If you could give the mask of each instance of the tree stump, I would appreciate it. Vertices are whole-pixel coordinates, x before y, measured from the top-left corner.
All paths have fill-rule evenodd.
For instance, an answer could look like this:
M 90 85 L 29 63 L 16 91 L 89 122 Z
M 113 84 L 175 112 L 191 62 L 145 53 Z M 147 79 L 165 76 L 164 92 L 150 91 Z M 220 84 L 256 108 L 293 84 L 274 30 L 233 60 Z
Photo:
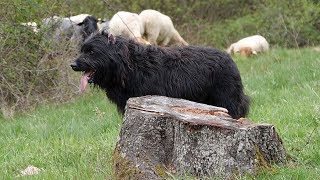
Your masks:
M 144 97 L 130 98 L 127 102 L 123 123 L 113 157 L 113 161 L 114 175 L 116 179 L 162 179 L 169 174 L 173 174 L 177 176 L 216 177 L 227 179 L 248 173 L 255 174 L 261 168 L 269 168 L 273 164 L 280 164 L 284 163 L 286 158 L 284 146 L 273 125 L 267 124 L 255 124 L 246 119 L 242 118 L 237 120 L 230 118 L 226 109 L 185 100 L 159 96 L 142 96 Z

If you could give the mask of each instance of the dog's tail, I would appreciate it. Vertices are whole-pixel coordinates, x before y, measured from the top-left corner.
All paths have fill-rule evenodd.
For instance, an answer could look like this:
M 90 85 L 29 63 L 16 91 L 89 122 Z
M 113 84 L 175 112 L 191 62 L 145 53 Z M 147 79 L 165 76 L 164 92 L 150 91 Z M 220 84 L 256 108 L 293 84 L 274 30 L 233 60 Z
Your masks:
M 225 107 L 227 109 L 230 116 L 235 119 L 244 118 L 246 117 L 249 111 L 249 107 L 250 101 L 249 97 L 242 92 L 240 94 L 236 95 L 237 97 L 236 99 L 230 100 L 224 99 L 224 103 L 225 102 L 227 103 L 223 106 L 221 107 Z

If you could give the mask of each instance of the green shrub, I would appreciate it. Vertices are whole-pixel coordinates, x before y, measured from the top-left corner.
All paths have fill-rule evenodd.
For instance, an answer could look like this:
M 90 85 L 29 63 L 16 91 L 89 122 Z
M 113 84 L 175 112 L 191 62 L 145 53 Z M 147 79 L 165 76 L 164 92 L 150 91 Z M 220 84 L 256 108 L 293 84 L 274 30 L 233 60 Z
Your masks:
M 256 34 L 264 35 L 271 45 L 286 47 L 298 47 L 318 45 L 320 42 L 319 32 L 320 34 L 320 11 L 319 4 L 315 4 L 306 0 L 299 0 L 294 3 L 290 3 L 289 1 L 267 0 L 256 5 L 253 11 L 248 10 L 244 15 L 237 17 L 232 17 L 221 19 L 214 23 L 207 23 L 204 21 L 200 22 L 206 24 L 206 25 L 201 33 L 204 40 L 206 40 L 206 44 L 210 44 L 220 48 L 227 48 L 231 43 L 235 42 L 244 37 Z
M 6 117 L 11 117 L 16 110 L 24 110 L 29 109 L 40 103 L 51 101 L 63 101 L 70 98 L 76 90 L 68 70 L 69 59 L 75 55 L 75 46 L 67 42 L 59 44 L 54 44 L 43 38 L 45 32 L 34 33 L 30 27 L 23 26 L 19 23 L 31 21 L 41 22 L 42 17 L 45 13 L 42 10 L 45 1 L 10 1 L 2 5 L 8 8 L 4 10 L 11 16 L 2 16 L 0 26 L 0 70 L 0 104 L 2 114 Z M 51 9 L 45 9 L 48 16 L 53 15 L 58 6 L 51 6 Z
M 267 0 L 264 5 L 262 4 L 259 12 L 259 16 L 263 19 L 263 24 L 261 24 L 261 30 L 270 34 L 269 38 L 271 43 L 279 46 L 294 47 L 299 47 L 313 45 L 318 45 L 320 41 L 320 35 L 319 37 L 320 30 L 319 26 L 320 12 L 320 4 L 314 3 L 308 0 L 298 0 L 293 3 L 289 1 Z
M 240 38 L 253 35 L 256 34 L 260 34 L 264 36 L 268 39 L 266 34 L 265 34 L 259 30 L 259 26 L 261 22 L 262 21 L 258 19 L 253 15 L 248 15 L 240 18 L 234 19 L 229 19 L 222 22 L 217 23 L 211 26 L 207 26 L 207 28 L 203 31 L 204 37 L 207 37 L 207 40 L 212 42 L 213 45 L 219 48 L 226 49 L 230 44 L 239 40 Z

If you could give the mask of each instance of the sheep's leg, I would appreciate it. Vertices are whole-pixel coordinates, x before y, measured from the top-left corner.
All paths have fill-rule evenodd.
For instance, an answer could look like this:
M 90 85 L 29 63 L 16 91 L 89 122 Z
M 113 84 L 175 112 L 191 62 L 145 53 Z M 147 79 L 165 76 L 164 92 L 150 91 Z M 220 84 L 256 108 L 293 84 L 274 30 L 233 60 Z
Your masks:
M 169 43 L 171 39 L 172 38 L 167 37 L 161 42 L 160 46 L 167 46 Z
M 147 33 L 147 40 L 150 44 L 154 45 L 158 45 L 157 40 L 158 34 L 160 33 L 155 34 L 151 33 Z
M 151 24 L 153 23 L 148 23 L 146 24 L 145 25 L 145 33 L 147 41 L 153 45 L 158 45 L 157 39 L 159 38 L 160 32 L 159 27 L 155 25 Z
M 137 41 L 143 44 L 145 44 L 150 45 L 150 41 L 149 43 L 148 41 L 141 37 L 137 37 L 137 39 L 136 37 Z

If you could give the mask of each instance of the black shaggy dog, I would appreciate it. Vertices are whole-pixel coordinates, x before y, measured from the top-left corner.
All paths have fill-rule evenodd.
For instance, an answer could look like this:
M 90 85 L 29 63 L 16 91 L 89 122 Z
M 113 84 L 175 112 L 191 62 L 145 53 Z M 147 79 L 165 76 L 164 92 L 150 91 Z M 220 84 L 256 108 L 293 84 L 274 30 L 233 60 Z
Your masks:
M 80 88 L 83 92 L 88 82 L 91 82 L 105 90 L 109 99 L 116 104 L 119 110 L 123 113 L 127 100 L 131 97 L 135 97 L 147 95 L 159 95 L 184 99 L 221 107 L 228 109 L 230 115 L 234 118 L 245 117 L 248 111 L 249 102 L 248 98 L 244 93 L 240 75 L 236 65 L 229 55 L 219 50 L 213 48 L 196 46 L 189 46 L 170 48 L 165 48 L 154 46 L 147 46 L 139 44 L 134 41 L 119 36 L 115 37 L 107 32 L 102 32 L 88 38 L 81 47 L 81 54 L 71 65 L 74 71 L 83 71 L 84 74 L 81 80 Z

